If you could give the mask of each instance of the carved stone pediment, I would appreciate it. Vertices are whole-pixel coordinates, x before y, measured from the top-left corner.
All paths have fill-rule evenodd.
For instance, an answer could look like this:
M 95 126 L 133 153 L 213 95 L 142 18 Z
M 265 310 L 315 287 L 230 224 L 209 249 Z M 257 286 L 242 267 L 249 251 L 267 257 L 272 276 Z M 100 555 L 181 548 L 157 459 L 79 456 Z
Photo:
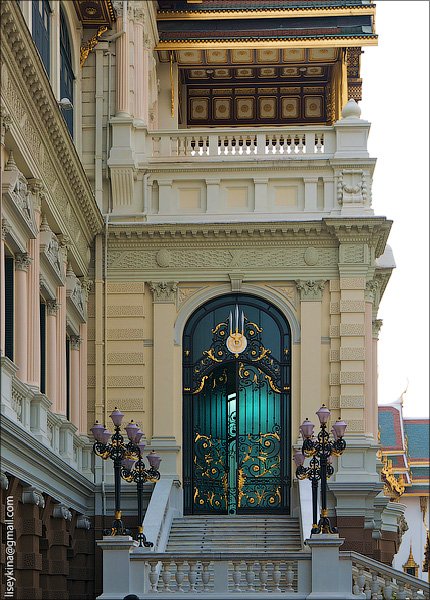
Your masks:
M 16 165 L 11 154 L 2 176 L 2 195 L 3 203 L 6 209 L 5 212 L 9 222 L 21 230 L 23 237 L 27 239 L 36 237 L 38 231 L 33 204 L 33 198 L 28 186 L 27 180 L 19 170 Z
M 40 230 L 40 250 L 41 264 L 43 272 L 47 269 L 52 276 L 57 280 L 57 285 L 64 285 L 65 281 L 65 274 L 63 252 L 57 237 L 52 231 L 47 223 L 46 218 L 43 218 Z

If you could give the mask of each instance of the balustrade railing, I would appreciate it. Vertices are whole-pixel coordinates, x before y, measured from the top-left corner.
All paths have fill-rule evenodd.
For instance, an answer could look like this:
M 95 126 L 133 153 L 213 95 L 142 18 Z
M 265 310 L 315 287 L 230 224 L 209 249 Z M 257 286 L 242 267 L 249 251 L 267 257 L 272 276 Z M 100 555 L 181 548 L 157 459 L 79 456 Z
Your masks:
M 143 560 L 147 566 L 147 594 L 164 594 L 180 593 L 183 598 L 199 593 L 211 594 L 233 594 L 241 593 L 245 595 L 271 592 L 271 598 L 276 598 L 276 594 L 288 594 L 294 596 L 298 594 L 298 573 L 301 563 L 310 565 L 311 555 L 303 553 L 286 553 L 279 555 L 272 553 L 265 558 L 259 553 L 226 553 L 221 554 L 217 553 L 184 553 L 180 555 L 171 553 L 153 553 L 145 555 L 132 554 L 131 561 Z
M 227 158 L 240 157 L 244 160 L 266 157 L 267 158 L 298 157 L 302 156 L 311 157 L 328 155 L 334 153 L 335 143 L 335 130 L 331 127 L 323 127 L 316 129 L 305 127 L 301 129 L 275 128 L 260 130 L 233 129 L 168 131 L 153 132 L 149 134 L 152 144 L 152 157 L 156 159 L 175 157 L 184 157 L 196 159 L 203 158 L 209 158 L 215 160 L 223 160 Z
M 354 552 L 341 552 L 340 556 L 352 560 L 353 570 L 353 595 L 361 597 L 365 596 L 366 600 L 405 600 L 430 599 L 430 585 L 426 582 L 369 558 Z

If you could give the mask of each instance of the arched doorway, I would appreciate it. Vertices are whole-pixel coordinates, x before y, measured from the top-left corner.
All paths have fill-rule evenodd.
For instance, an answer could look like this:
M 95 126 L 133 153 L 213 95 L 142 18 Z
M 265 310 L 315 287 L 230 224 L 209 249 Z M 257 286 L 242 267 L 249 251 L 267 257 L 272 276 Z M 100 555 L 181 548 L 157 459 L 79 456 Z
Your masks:
M 212 300 L 195 311 L 188 321 L 183 334 L 183 382 L 184 514 L 237 514 L 288 513 L 290 504 L 290 421 L 291 337 L 289 324 L 277 308 L 261 298 L 244 294 L 229 294 Z

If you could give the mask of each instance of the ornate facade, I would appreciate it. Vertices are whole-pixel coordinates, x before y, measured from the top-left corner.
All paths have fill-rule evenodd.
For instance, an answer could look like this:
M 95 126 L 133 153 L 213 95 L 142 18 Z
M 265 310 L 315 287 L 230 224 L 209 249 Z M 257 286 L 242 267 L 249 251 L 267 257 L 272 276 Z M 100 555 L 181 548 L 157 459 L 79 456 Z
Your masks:
M 64 1 L 18 2 L 1 2 L 2 52 L 1 92 L 2 242 L 1 316 L 3 496 L 13 498 L 16 517 L 25 524 L 17 532 L 17 590 L 20 598 L 92 598 L 101 591 L 101 568 L 92 569 L 93 541 L 109 523 L 113 504 L 112 470 L 93 457 L 90 429 L 95 420 L 106 425 L 115 405 L 143 428 L 148 447 L 162 454 L 162 477 L 184 487 L 178 494 L 177 514 L 198 512 L 193 455 L 197 432 L 186 423 L 197 398 L 219 406 L 207 384 L 235 363 L 237 383 L 246 362 L 254 368 L 253 391 L 243 406 L 255 405 L 260 421 L 244 425 L 243 434 L 282 440 L 274 459 L 267 506 L 261 501 L 267 490 L 246 497 L 238 442 L 220 476 L 223 489 L 218 509 L 202 500 L 208 512 L 270 511 L 300 515 L 306 491 L 294 477 L 290 456 L 300 445 L 298 426 L 325 402 L 333 417 L 346 420 L 348 451 L 338 459 L 329 494 L 329 515 L 346 539 L 345 547 L 391 564 L 402 510 L 383 495 L 378 450 L 377 373 L 378 307 L 394 265 L 387 241 L 392 222 L 373 213 L 372 182 L 375 161 L 366 150 L 370 124 L 361 117 L 360 55 L 364 46 L 376 44 L 373 4 L 366 2 L 278 2 L 212 2 Z M 242 310 L 249 352 L 257 330 L 261 345 L 241 363 L 240 352 L 213 354 L 213 334 L 228 328 L 228 316 Z M 153 485 L 145 485 L 148 528 L 158 538 L 165 518 L 155 511 Z M 124 484 L 124 513 L 130 526 L 136 527 L 134 489 Z M 189 366 L 205 357 L 207 371 L 194 387 L 186 380 Z M 262 388 L 266 399 L 273 396 L 270 431 L 263 430 Z M 240 411 L 242 386 L 225 387 L 220 396 L 235 395 Z M 199 334 L 190 333 L 200 314 L 204 325 Z M 208 416 L 206 434 L 213 441 L 217 435 Z M 275 383 L 274 363 L 283 373 Z

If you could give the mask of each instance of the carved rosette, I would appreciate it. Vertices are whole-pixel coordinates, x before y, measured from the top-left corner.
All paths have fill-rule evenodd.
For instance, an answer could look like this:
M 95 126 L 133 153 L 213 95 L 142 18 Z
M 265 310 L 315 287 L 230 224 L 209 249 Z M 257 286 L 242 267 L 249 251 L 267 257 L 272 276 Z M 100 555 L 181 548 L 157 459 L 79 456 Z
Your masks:
M 15 261 L 15 268 L 16 270 L 27 271 L 32 261 L 32 260 L 28 254 L 29 253 L 16 253 L 14 257 Z
M 178 286 L 178 282 L 149 282 L 150 289 L 153 294 L 153 303 L 175 303 L 176 299 Z
M 321 301 L 323 292 L 325 285 L 325 280 L 312 280 L 304 281 L 300 280 L 296 282 L 297 289 L 300 293 L 300 297 L 301 301 Z

